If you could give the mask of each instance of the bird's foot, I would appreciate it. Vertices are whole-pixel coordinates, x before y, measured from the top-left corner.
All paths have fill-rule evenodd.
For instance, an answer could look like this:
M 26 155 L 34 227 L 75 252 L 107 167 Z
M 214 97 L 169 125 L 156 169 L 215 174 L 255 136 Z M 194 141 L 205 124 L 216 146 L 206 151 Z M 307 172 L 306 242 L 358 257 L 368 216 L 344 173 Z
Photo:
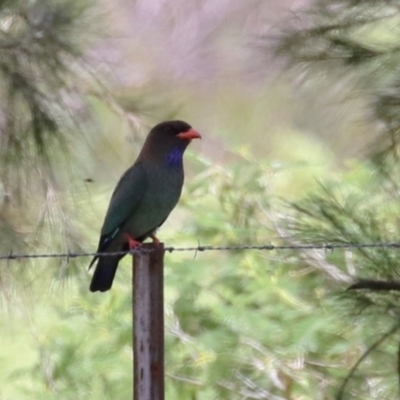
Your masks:
M 150 237 L 152 239 L 153 243 L 156 247 L 159 247 L 160 246 L 160 242 L 158 238 L 153 234 L 151 234 Z
M 125 239 L 127 240 L 130 251 L 131 250 L 135 249 L 141 246 L 142 244 L 141 242 L 137 241 L 131 237 L 128 233 L 125 233 Z

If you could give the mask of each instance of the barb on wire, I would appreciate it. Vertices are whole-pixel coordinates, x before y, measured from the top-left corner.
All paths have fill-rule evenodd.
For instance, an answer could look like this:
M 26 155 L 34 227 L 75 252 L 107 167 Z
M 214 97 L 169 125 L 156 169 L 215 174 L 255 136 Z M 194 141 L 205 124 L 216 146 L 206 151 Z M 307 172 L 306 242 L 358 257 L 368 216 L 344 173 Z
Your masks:
M 169 253 L 176 252 L 186 252 L 225 251 L 263 250 L 269 251 L 314 249 L 319 250 L 349 249 L 372 248 L 389 248 L 400 249 L 400 242 L 378 242 L 376 243 L 342 243 L 320 244 L 275 245 L 270 244 L 260 245 L 238 245 L 222 246 L 200 245 L 189 247 L 165 247 L 164 251 Z M 8 255 L 0 255 L 0 260 L 36 259 L 43 258 L 66 258 L 68 259 L 80 257 L 106 257 L 120 255 L 133 254 L 151 252 L 152 250 L 148 248 L 137 248 L 129 251 L 109 252 L 88 252 L 74 253 L 70 252 L 66 253 L 22 254 L 16 254 L 11 251 Z

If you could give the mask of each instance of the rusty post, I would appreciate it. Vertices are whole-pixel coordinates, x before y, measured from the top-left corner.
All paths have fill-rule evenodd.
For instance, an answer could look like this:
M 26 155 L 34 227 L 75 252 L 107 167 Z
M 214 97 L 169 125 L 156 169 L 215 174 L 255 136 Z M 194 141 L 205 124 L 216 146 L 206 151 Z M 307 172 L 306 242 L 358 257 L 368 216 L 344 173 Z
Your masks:
M 157 247 L 152 244 L 144 244 L 142 249 L 149 249 L 153 251 L 135 254 L 133 264 L 133 330 L 134 384 L 134 400 L 164 400 L 164 317 L 163 294 L 163 270 L 164 244 L 160 243 Z

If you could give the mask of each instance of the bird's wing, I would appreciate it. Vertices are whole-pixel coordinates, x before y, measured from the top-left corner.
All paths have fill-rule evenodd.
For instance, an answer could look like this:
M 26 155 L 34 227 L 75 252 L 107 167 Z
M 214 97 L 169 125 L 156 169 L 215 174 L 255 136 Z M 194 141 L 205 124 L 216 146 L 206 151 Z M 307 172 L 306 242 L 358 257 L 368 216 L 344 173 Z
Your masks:
M 146 173 L 142 164 L 140 163 L 135 164 L 124 173 L 117 185 L 112 195 L 101 232 L 101 236 L 99 244 L 99 251 L 103 251 L 118 233 L 121 227 L 132 214 L 142 199 L 147 187 L 147 180 Z

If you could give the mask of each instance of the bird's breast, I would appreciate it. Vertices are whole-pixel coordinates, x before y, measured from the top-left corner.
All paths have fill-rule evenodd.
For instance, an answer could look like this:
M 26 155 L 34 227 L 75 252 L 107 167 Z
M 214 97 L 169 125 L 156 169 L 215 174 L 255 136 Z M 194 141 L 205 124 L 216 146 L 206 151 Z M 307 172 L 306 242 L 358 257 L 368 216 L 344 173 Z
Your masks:
M 183 184 L 183 169 L 175 168 L 168 168 L 146 167 L 147 183 L 146 190 L 142 199 L 134 213 L 127 222 L 126 229 L 132 237 L 139 238 L 148 234 L 162 224 L 176 205 L 180 197 Z

